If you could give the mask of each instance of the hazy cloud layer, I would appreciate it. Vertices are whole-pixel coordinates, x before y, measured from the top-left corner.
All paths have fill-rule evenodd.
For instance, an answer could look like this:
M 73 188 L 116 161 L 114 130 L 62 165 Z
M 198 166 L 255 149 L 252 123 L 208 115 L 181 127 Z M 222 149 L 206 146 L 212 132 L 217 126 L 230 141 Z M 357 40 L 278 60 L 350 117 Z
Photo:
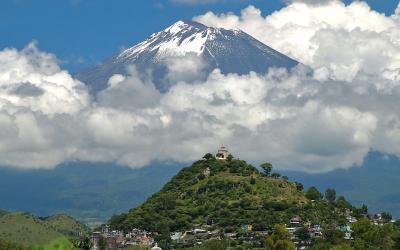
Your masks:
M 154 86 L 150 79 L 139 75 L 132 65 L 128 75 L 116 75 L 110 78 L 108 88 L 91 98 L 84 85 L 60 69 L 55 56 L 39 51 L 33 43 L 23 50 L 7 49 L 0 52 L 0 164 L 24 168 L 51 167 L 65 160 L 114 161 L 134 167 L 141 167 L 155 160 L 193 161 L 207 152 L 213 152 L 222 143 L 228 146 L 235 155 L 259 163 L 266 159 L 281 167 L 310 171 L 325 171 L 340 167 L 344 168 L 361 162 L 370 149 L 400 155 L 400 65 L 400 23 L 398 16 L 387 17 L 373 11 L 365 4 L 357 2 L 347 6 L 336 1 L 323 5 L 313 5 L 296 2 L 266 18 L 254 7 L 246 8 L 239 17 L 232 14 L 219 15 L 208 13 L 195 19 L 213 26 L 243 29 L 263 41 L 314 68 L 314 72 L 300 66 L 291 72 L 281 69 L 271 69 L 268 74 L 224 75 L 217 70 L 211 73 L 205 81 L 195 81 L 188 72 L 195 72 L 205 66 L 191 56 L 169 59 L 169 80 L 178 82 L 167 93 L 160 93 Z

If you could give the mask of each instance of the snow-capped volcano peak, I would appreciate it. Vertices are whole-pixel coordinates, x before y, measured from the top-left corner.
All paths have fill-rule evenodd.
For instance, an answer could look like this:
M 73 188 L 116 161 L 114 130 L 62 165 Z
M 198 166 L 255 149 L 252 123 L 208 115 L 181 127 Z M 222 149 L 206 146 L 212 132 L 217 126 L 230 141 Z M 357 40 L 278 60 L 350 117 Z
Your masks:
M 196 57 L 203 65 L 202 69 L 204 77 L 210 72 L 216 68 L 220 69 L 222 73 L 229 73 L 246 74 L 252 71 L 259 73 L 265 73 L 271 67 L 280 67 L 291 68 L 299 63 L 262 43 L 241 30 L 230 30 L 208 27 L 202 24 L 192 21 L 179 21 L 165 29 L 152 35 L 146 40 L 132 47 L 127 49 L 97 66 L 79 73 L 77 77 L 88 84 L 95 91 L 103 89 L 107 86 L 108 79 L 114 74 L 126 74 L 126 66 L 134 64 L 139 71 L 147 72 L 151 72 L 157 88 L 164 91 L 168 89 L 175 82 L 168 82 L 167 76 L 169 72 L 169 59 L 183 57 L 188 55 Z
M 195 30 L 197 31 L 207 29 L 207 26 L 204 25 L 193 21 L 178 21 L 166 29 L 165 28 L 164 32 L 168 32 L 171 34 L 176 34 L 182 31 L 189 30 Z
M 194 53 L 198 55 L 202 53 L 205 47 L 204 45 L 208 38 L 210 28 L 202 24 L 190 21 L 179 21 L 162 31 L 154 34 L 147 40 L 137 45 L 122 52 L 116 59 L 122 61 L 130 58 L 134 58 L 138 53 L 157 51 L 156 57 L 160 60 L 169 56 L 180 56 L 185 55 L 188 53 Z
M 172 56 L 183 56 L 189 53 L 193 53 L 197 55 L 201 55 L 207 47 L 207 43 L 217 39 L 222 40 L 226 39 L 227 40 L 232 39 L 230 36 L 248 35 L 238 29 L 230 30 L 232 31 L 216 28 L 208 27 L 200 23 L 192 21 L 179 21 L 160 32 L 154 34 L 147 40 L 135 46 L 124 51 L 117 56 L 116 60 L 124 61 L 134 58 L 139 54 L 145 52 L 156 52 L 155 59 L 160 60 Z

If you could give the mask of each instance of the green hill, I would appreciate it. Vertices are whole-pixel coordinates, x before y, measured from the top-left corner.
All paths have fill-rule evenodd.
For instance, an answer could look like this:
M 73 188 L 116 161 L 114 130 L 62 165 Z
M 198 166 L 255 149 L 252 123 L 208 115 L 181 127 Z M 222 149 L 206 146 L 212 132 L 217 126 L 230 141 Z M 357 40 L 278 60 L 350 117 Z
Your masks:
M 80 232 L 84 233 L 87 232 L 87 228 L 71 217 L 64 215 L 57 215 L 46 218 L 40 218 L 28 213 L 14 212 L 16 213 L 7 213 L 0 217 L 0 240 L 21 244 L 26 246 L 30 246 L 36 244 L 45 244 L 55 239 L 66 236 L 69 237 L 78 236 Z
M 55 230 L 61 233 L 66 236 L 72 237 L 76 237 L 80 235 L 87 234 L 90 232 L 90 229 L 83 224 L 76 220 L 72 217 L 68 215 L 62 214 L 57 214 L 59 215 L 55 215 L 45 218 L 45 222 L 49 225 Z
M 289 182 L 285 177 L 281 178 L 277 173 L 272 175 L 261 173 L 254 167 L 241 160 L 233 159 L 226 161 L 218 160 L 209 155 L 205 159 L 195 162 L 192 166 L 183 169 L 157 193 L 152 196 L 143 204 L 125 214 L 113 216 L 110 222 L 111 226 L 121 229 L 127 229 L 135 227 L 154 232 L 166 233 L 164 231 L 181 231 L 205 224 L 212 224 L 226 231 L 237 231 L 245 224 L 252 224 L 254 230 L 267 230 L 277 223 L 288 223 L 293 216 L 298 216 L 312 223 L 329 223 L 329 221 L 344 222 L 344 218 L 337 214 L 333 207 L 322 201 L 312 201 L 308 199 L 299 184 Z

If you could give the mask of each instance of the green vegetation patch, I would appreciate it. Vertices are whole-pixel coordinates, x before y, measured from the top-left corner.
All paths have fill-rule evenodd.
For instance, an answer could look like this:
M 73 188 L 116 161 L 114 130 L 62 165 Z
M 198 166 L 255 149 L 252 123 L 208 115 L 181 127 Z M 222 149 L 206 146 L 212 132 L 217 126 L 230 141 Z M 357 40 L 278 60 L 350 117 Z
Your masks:
M 269 230 L 276 224 L 287 224 L 293 216 L 300 216 L 311 221 L 331 220 L 342 219 L 325 202 L 311 201 L 302 190 L 302 186 L 297 183 L 289 182 L 286 177 L 282 177 L 276 173 L 271 173 L 272 167 L 269 163 L 263 164 L 264 172 L 260 173 L 256 168 L 244 161 L 231 158 L 227 161 L 218 160 L 207 154 L 203 160 L 197 161 L 190 167 L 184 168 L 163 187 L 160 192 L 156 193 L 143 204 L 125 214 L 114 216 L 110 221 L 111 227 L 128 230 L 134 227 L 161 233 L 186 230 L 201 225 L 207 225 L 223 228 L 226 232 L 238 230 L 242 225 L 251 224 L 254 230 Z
M 56 239 L 64 237 L 77 237 L 88 232 L 87 228 L 71 217 L 64 215 L 59 215 L 50 217 L 43 219 L 28 213 L 15 212 L 17 213 L 8 213 L 0 217 L 0 240 L 15 243 L 26 246 L 39 245 L 44 245 Z

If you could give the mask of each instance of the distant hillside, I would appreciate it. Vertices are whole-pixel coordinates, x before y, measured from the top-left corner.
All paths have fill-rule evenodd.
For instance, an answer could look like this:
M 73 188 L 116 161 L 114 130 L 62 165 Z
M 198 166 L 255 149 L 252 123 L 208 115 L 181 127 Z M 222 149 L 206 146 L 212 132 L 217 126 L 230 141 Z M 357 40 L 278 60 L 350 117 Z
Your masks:
M 72 217 L 68 215 L 62 214 L 58 214 L 60 215 L 54 215 L 46 218 L 43 220 L 55 230 L 61 233 L 66 236 L 68 236 L 75 237 L 80 235 L 78 234 L 86 234 L 90 232 L 90 229 Z
M 71 217 L 64 215 L 58 215 L 47 218 L 40 218 L 28 213 L 16 212 L 14 213 L 8 213 L 0 217 L 0 240 L 3 240 L 28 246 L 36 244 L 45 244 L 53 240 L 65 236 L 70 237 L 77 236 L 81 233 L 87 233 L 88 228 Z
M 69 214 L 86 223 L 95 222 L 104 222 L 116 213 L 120 213 L 140 204 L 152 194 L 157 191 L 174 175 L 182 168 L 180 164 L 156 164 L 140 169 L 134 169 L 110 163 L 96 163 L 74 162 L 62 164 L 53 170 L 19 170 L 7 168 L 0 168 L 0 208 L 10 211 L 27 211 L 40 216 L 47 216 L 52 214 L 63 213 Z
M 134 227 L 162 233 L 166 230 L 173 231 L 180 231 L 192 228 L 197 225 L 208 224 L 217 225 L 225 230 L 235 230 L 245 224 L 252 224 L 255 230 L 264 230 L 270 228 L 276 223 L 288 223 L 293 216 L 298 216 L 311 222 L 319 223 L 331 220 L 339 222 L 344 220 L 334 212 L 332 207 L 323 202 L 311 202 L 301 190 L 301 185 L 287 181 L 285 178 L 280 178 L 278 174 L 268 175 L 259 173 L 257 169 L 242 160 L 221 161 L 212 157 L 208 159 L 204 159 L 196 162 L 190 167 L 183 169 L 164 186 L 160 192 L 156 193 L 140 206 L 131 210 L 126 214 L 115 216 L 109 221 L 114 228 L 127 229 Z

